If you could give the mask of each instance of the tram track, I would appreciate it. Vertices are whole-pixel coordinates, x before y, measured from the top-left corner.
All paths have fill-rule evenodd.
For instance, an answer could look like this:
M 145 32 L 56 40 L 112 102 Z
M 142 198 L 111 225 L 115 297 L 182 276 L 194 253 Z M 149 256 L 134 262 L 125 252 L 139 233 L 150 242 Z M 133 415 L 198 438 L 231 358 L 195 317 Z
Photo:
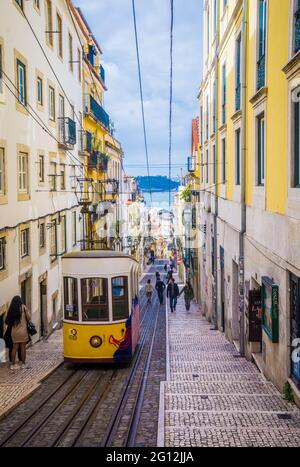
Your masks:
M 0 447 L 16 446 L 21 447 L 29 446 L 33 447 L 42 446 L 75 446 L 98 445 L 109 446 L 114 444 L 120 427 L 124 425 L 124 416 L 127 420 L 127 433 L 122 439 L 122 445 L 133 446 L 138 426 L 143 399 L 148 376 L 160 307 L 155 292 L 153 299 L 153 306 L 150 313 L 146 301 L 146 295 L 143 291 L 140 296 L 141 316 L 141 336 L 139 345 L 130 367 L 98 368 L 93 368 L 82 365 L 75 368 L 64 380 L 59 382 L 51 391 L 34 406 L 28 415 L 24 417 L 8 431 L 0 441 Z M 131 410 L 127 404 L 133 400 L 135 401 Z M 116 399 L 114 405 L 111 404 L 110 398 Z M 108 425 L 103 419 L 104 412 Z M 150 267 L 149 272 L 156 267 Z M 118 384 L 121 388 L 118 394 Z M 115 394 L 112 394 L 116 386 Z
M 154 294 L 155 323 L 151 326 L 153 316 L 149 315 L 148 325 L 143 337 L 143 347 L 141 346 L 135 362 L 132 366 L 130 376 L 126 385 L 123 390 L 109 425 L 104 435 L 101 443 L 101 447 L 109 447 L 114 445 L 116 439 L 119 446 L 121 438 L 122 447 L 134 447 L 139 424 L 145 391 L 148 379 L 149 371 L 153 349 L 155 339 L 160 308 L 158 301 L 158 297 Z M 127 401 L 132 394 L 132 385 L 139 369 L 141 374 L 138 378 L 134 397 L 133 408 L 126 411 L 126 405 Z M 120 426 L 122 418 L 127 417 L 129 413 L 129 423 L 127 423 L 127 431 L 125 431 L 123 439 L 118 434 L 118 430 Z M 149 344 L 143 364 L 142 368 L 138 367 L 141 359 L 147 337 L 149 337 Z M 153 266 L 150 270 L 155 267 Z

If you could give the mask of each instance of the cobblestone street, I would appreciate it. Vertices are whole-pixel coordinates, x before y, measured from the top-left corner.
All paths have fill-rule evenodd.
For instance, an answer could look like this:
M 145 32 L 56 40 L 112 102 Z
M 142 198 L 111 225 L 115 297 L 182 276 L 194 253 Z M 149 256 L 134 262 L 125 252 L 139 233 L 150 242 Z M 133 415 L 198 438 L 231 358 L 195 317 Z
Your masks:
M 222 447 L 267 446 L 300 446 L 300 411 L 296 406 L 285 401 L 272 383 L 268 382 L 257 369 L 255 365 L 240 357 L 234 346 L 229 343 L 221 332 L 213 330 L 211 324 L 204 319 L 196 305 L 192 306 L 190 312 L 185 311 L 184 303 L 182 299 L 178 302 L 176 314 L 168 312 L 168 323 L 169 357 L 168 365 L 169 375 L 168 381 L 164 383 L 164 395 L 163 399 L 164 411 L 164 446 L 169 447 L 218 446 Z
M 0 417 L 4 415 L 14 408 L 19 402 L 23 400 L 35 391 L 39 386 L 41 381 L 45 378 L 63 362 L 62 343 L 62 332 L 59 330 L 52 334 L 48 340 L 38 342 L 27 350 L 27 359 L 28 369 L 19 369 L 11 372 L 8 362 L 0 364 Z

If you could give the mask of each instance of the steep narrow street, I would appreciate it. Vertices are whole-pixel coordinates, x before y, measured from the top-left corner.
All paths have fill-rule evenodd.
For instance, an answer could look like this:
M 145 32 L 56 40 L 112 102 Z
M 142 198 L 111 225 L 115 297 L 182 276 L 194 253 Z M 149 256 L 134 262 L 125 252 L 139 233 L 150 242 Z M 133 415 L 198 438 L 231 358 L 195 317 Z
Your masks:
M 185 311 L 183 300 L 180 298 L 176 313 L 168 313 L 168 326 L 169 360 L 168 364 L 169 378 L 164 385 L 164 446 L 169 447 L 210 446 L 249 447 L 253 446 L 264 447 L 279 446 L 300 447 L 300 410 L 294 405 L 285 401 L 272 383 L 267 381 L 254 364 L 241 357 L 232 344 L 228 342 L 220 331 L 213 330 L 211 325 L 201 314 L 198 306 L 193 305 L 189 313 Z

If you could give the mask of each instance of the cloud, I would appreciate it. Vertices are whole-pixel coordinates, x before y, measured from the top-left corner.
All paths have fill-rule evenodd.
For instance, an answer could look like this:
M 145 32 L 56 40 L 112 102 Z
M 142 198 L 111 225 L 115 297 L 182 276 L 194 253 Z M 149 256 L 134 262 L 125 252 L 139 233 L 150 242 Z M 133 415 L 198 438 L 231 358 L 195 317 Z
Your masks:
M 146 167 L 134 169 L 133 164 L 145 164 L 145 158 L 135 43 L 131 0 L 74 0 L 75 4 L 80 7 L 103 51 L 102 62 L 105 68 L 108 91 L 105 96 L 105 108 L 115 122 L 116 136 L 121 142 L 125 153 L 125 162 L 130 166 L 130 171 L 133 175 L 146 174 Z M 169 1 L 155 0 L 135 0 L 143 89 L 150 164 L 168 162 L 169 76 L 170 18 Z M 203 0 L 174 0 L 174 51 L 173 92 L 173 161 L 184 165 L 190 149 L 191 120 L 198 112 L 197 93 L 201 79 L 202 61 L 201 35 Z M 151 174 L 168 173 L 167 167 L 164 171 L 151 170 Z

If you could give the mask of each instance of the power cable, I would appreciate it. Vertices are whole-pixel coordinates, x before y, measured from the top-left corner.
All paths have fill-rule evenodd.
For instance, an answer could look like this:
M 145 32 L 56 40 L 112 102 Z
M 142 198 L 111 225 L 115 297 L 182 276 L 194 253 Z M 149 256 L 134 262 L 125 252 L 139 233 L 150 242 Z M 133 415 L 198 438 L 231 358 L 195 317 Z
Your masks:
M 170 39 L 170 88 L 169 111 L 169 209 L 171 206 L 171 178 L 172 148 L 172 111 L 173 89 L 173 29 L 174 11 L 174 7 L 173 0 L 170 0 L 171 16 Z
M 136 50 L 138 69 L 139 84 L 140 94 L 141 107 L 143 127 L 144 140 L 145 148 L 146 162 L 147 166 L 148 180 L 149 190 L 151 202 L 152 202 L 152 195 L 150 179 L 150 173 L 149 162 L 148 151 L 145 120 L 143 93 L 142 82 L 140 62 L 139 51 L 138 41 L 137 26 L 136 17 L 135 4 L 135 0 L 132 0 L 133 19 L 134 23 L 135 40 Z

